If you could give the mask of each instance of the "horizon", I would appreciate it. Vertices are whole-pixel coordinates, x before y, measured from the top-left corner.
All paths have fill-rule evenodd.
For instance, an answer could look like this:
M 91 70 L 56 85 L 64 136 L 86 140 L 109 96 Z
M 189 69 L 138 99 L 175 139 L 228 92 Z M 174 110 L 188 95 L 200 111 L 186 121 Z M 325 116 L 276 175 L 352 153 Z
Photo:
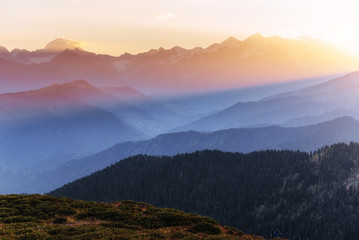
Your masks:
M 196 48 L 200 48 L 205 49 L 209 47 L 214 44 L 219 44 L 233 38 L 238 41 L 243 41 L 253 36 L 258 34 L 265 38 L 278 37 L 283 39 L 294 40 L 305 41 L 308 39 L 315 41 L 322 41 L 330 44 L 332 43 L 324 40 L 325 39 L 314 38 L 307 36 L 299 36 L 295 38 L 289 38 L 278 35 L 270 35 L 266 36 L 259 32 L 254 32 L 247 36 L 241 38 L 231 35 L 226 36 L 218 41 L 211 42 L 206 45 L 195 45 L 191 47 L 188 47 L 180 45 L 168 45 L 168 47 L 161 46 L 154 48 L 144 49 L 143 51 L 133 52 L 126 51 L 118 55 L 114 55 L 112 56 L 118 56 L 126 54 L 136 55 L 137 54 L 147 52 L 151 50 L 157 50 L 162 48 L 166 50 L 173 49 L 171 48 L 179 47 L 187 50 L 191 50 Z M 61 36 L 48 40 L 44 45 L 37 48 L 23 48 L 18 46 L 14 48 L 10 48 L 0 42 L 0 47 L 4 47 L 6 49 L 10 52 L 16 50 L 24 50 L 33 51 L 45 49 L 47 45 L 58 40 L 63 40 L 67 41 L 71 44 L 76 45 L 76 48 L 92 52 L 91 49 L 87 49 L 87 41 L 83 40 L 74 39 L 68 38 Z M 95 52 L 93 53 L 100 54 L 112 55 L 111 53 Z
M 345 49 L 340 45 L 333 42 L 329 42 L 319 38 L 313 38 L 309 36 L 300 36 L 295 38 L 291 38 L 285 37 L 278 35 L 272 35 L 266 36 L 259 32 L 255 32 L 251 34 L 240 39 L 232 35 L 230 35 L 221 40 L 214 42 L 209 43 L 206 45 L 199 46 L 199 45 L 188 47 L 180 45 L 170 45 L 167 47 L 161 46 L 154 48 L 145 49 L 142 51 L 136 52 L 132 52 L 126 51 L 116 55 L 110 52 L 109 53 L 105 52 L 96 52 L 91 49 L 87 48 L 88 45 L 86 41 L 80 41 L 76 39 L 72 39 L 63 37 L 58 37 L 51 39 L 41 47 L 33 49 L 17 47 L 13 48 L 9 48 L 6 46 L 0 43 L 0 47 L 3 47 L 10 52 L 17 50 L 26 50 L 32 52 L 39 50 L 44 50 L 49 44 L 58 40 L 65 40 L 69 44 L 75 46 L 75 49 L 65 48 L 61 51 L 68 49 L 71 50 L 78 49 L 89 52 L 102 55 L 108 55 L 116 57 L 121 56 L 126 54 L 135 55 L 148 52 L 152 50 L 161 50 L 159 49 L 169 50 L 178 47 L 187 50 L 192 50 L 198 48 L 204 49 L 208 48 L 214 44 L 220 44 L 232 38 L 240 42 L 242 42 L 249 38 L 258 34 L 264 38 L 269 38 L 278 37 L 282 39 L 290 40 L 305 41 L 311 40 L 312 41 L 321 41 L 326 44 L 329 44 L 341 51 L 347 54 L 355 57 L 359 57 L 359 55 L 354 54 L 349 51 Z
M 95 53 L 79 41 L 72 39 L 56 38 L 34 51 L 26 52 L 16 51 L 11 54 L 3 53 L 5 60 L 16 61 L 22 64 L 38 64 L 41 68 L 47 65 L 57 68 L 66 67 L 62 70 L 72 72 L 68 77 L 55 72 L 49 77 L 45 77 L 44 81 L 51 83 L 53 78 L 60 77 L 59 82 L 72 81 L 82 78 L 98 86 L 103 86 L 110 83 L 114 85 L 128 85 L 146 93 L 156 95 L 164 91 L 171 94 L 219 90 L 220 91 L 233 88 L 253 87 L 275 83 L 296 81 L 306 79 L 320 78 L 357 71 L 359 67 L 359 58 L 345 52 L 335 44 L 319 39 L 315 39 L 305 36 L 296 39 L 286 38 L 277 35 L 267 36 L 257 32 L 242 40 L 231 36 L 214 43 L 213 42 L 203 47 L 196 46 L 190 49 L 178 45 L 167 48 L 147 49 L 143 54 L 128 56 L 107 54 L 115 57 L 109 61 L 102 59 L 101 53 L 95 52 L 98 58 L 95 62 L 81 54 L 80 51 Z M 15 86 L 13 81 L 3 85 L 3 92 L 12 91 L 21 86 L 26 90 L 28 77 L 25 77 L 21 85 Z M 262 71 L 255 71 L 245 66 L 252 61 L 256 61 L 256 68 Z M 193 71 L 193 81 L 188 81 L 187 71 Z M 171 79 L 166 76 L 169 72 L 162 67 L 166 65 L 171 74 Z M 31 88 L 44 86 L 38 83 L 31 86 Z M 67 67 L 61 64 L 70 62 L 75 61 Z M 197 70 L 190 70 L 192 65 L 196 65 Z M 228 54 L 227 47 L 234 53 Z M 78 64 L 79 69 L 72 68 Z M 38 56 L 45 53 L 49 56 Z M 138 69 L 143 68 L 144 74 Z M 66 54 L 65 49 L 71 50 Z M 145 60 L 139 62 L 135 59 Z M 246 59 L 247 64 L 241 60 Z M 181 47 L 184 51 L 178 51 Z M 145 79 L 153 79 L 149 82 Z M 237 67 L 241 65 L 246 68 Z M 151 64 L 154 67 L 148 68 Z
M 6 2 L 0 11 L 0 20 L 2 31 L 0 35 L 0 44 L 9 49 L 16 48 L 34 50 L 38 49 L 45 45 L 47 41 L 60 37 L 84 42 L 85 48 L 90 51 L 103 54 L 120 55 L 126 52 L 134 54 L 145 51 L 149 49 L 168 48 L 179 46 L 189 49 L 200 46 L 204 47 L 232 36 L 241 40 L 257 32 L 265 36 L 277 35 L 286 38 L 294 39 L 303 36 L 307 36 L 333 43 L 354 54 L 359 55 L 359 36 L 354 30 L 351 23 L 359 21 L 355 9 L 359 8 L 359 3 L 352 1 L 346 1 L 344 5 L 338 1 L 317 1 L 313 3 L 309 1 L 293 2 L 278 0 L 269 3 L 262 0 L 257 0 L 249 2 L 229 0 L 221 2 L 217 0 L 210 2 L 201 0 L 191 1 L 174 1 L 168 2 L 159 0 L 149 3 L 144 3 L 139 0 L 129 3 L 111 0 L 101 1 L 92 0 L 88 1 L 76 0 L 55 1 L 47 2 L 43 0 L 37 0 L 29 2 L 22 0 L 14 2 Z M 139 4 L 144 7 L 139 9 Z

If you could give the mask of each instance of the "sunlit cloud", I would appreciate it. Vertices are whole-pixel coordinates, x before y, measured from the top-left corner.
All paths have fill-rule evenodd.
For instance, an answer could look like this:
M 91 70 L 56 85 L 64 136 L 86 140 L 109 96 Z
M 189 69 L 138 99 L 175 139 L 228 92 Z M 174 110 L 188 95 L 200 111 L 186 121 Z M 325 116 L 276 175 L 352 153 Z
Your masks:
M 176 16 L 171 12 L 165 12 L 158 14 L 156 17 L 156 19 L 160 19 L 158 20 L 164 19 L 168 19 L 173 18 Z
M 83 46 L 85 43 L 84 42 L 68 40 L 63 38 L 58 38 L 48 44 L 47 45 L 45 48 L 46 50 L 58 52 L 63 50 L 66 49 L 74 50 L 74 49 L 83 47 Z

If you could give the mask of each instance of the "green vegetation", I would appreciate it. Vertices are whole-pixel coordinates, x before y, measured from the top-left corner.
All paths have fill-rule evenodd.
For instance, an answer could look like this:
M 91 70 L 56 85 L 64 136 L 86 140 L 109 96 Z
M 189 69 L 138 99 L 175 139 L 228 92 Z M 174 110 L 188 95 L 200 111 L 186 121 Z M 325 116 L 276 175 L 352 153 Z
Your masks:
M 167 157 L 156 157 L 141 155 L 123 160 L 103 170 L 69 184 L 51 193 L 57 196 L 65 196 L 84 200 L 113 201 L 127 199 L 143 202 L 147 202 L 156 206 L 173 208 L 188 212 L 193 212 L 214 218 L 220 223 L 242 229 L 247 233 L 258 234 L 267 237 L 278 228 L 287 238 L 320 240 L 325 239 L 338 239 L 347 240 L 358 239 L 359 209 L 359 143 L 343 144 L 320 148 L 316 153 L 305 153 L 297 151 L 263 151 L 246 154 L 215 151 L 204 151 Z M 199 224 L 189 229 L 192 234 L 197 231 L 216 232 L 216 228 L 207 228 L 205 224 Z
M 120 239 L 118 240 L 145 239 L 222 239 L 230 240 L 241 239 L 262 239 L 261 237 L 245 235 L 240 231 L 236 229 L 220 226 L 217 222 L 210 218 L 194 214 L 190 214 L 172 209 L 157 208 L 149 204 L 130 201 L 110 203 L 89 202 L 64 198 L 58 198 L 50 196 L 34 195 L 7 195 L 5 196 L 0 196 L 0 239 L 17 239 L 26 240 L 49 239 L 76 239 L 80 240 L 95 239 Z

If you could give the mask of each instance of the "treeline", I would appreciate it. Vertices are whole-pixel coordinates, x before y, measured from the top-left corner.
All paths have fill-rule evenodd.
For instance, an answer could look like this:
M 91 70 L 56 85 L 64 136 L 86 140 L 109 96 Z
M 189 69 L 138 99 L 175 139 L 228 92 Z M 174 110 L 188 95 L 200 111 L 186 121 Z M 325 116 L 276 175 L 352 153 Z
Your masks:
M 295 151 L 263 151 L 246 154 L 215 151 L 204 151 L 187 154 L 182 154 L 171 157 L 157 157 L 140 155 L 123 160 L 103 170 L 64 186 L 49 194 L 57 196 L 65 196 L 78 199 L 102 201 L 131 200 L 148 202 L 157 206 L 174 208 L 213 217 L 222 224 L 234 226 L 247 232 L 267 236 L 278 228 L 284 233 L 284 237 L 292 239 L 358 239 L 356 227 L 359 223 L 358 192 L 356 188 L 355 172 L 359 169 L 359 145 L 355 143 L 348 144 L 337 144 L 330 147 L 325 147 L 312 154 Z

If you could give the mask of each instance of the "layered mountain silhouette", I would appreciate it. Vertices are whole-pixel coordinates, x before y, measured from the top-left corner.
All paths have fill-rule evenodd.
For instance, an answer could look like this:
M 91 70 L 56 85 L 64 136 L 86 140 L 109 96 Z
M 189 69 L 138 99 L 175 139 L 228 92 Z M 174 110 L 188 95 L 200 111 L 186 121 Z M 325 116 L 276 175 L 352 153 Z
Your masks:
M 152 116 L 151 113 L 145 111 L 140 104 L 137 106 L 131 102 L 134 102 L 124 93 L 122 97 L 120 94 L 114 95 L 108 92 L 108 87 L 106 91 L 96 87 L 83 80 L 78 80 L 73 82 L 65 84 L 51 86 L 54 92 L 60 91 L 61 92 L 65 92 L 85 102 L 102 108 L 114 114 L 131 126 L 144 132 L 149 135 L 156 135 L 159 133 L 164 132 L 167 128 L 163 123 Z M 141 94 L 145 97 L 147 96 Z
M 34 91 L 1 95 L 2 102 L 1 121 L 3 171 L 7 171 L 11 164 L 18 167 L 19 163 L 28 160 L 28 164 L 39 170 L 39 174 L 24 175 L 33 182 L 43 184 L 32 184 L 26 187 L 21 183 L 17 184 L 16 191 L 43 192 L 67 182 L 101 169 L 126 157 L 138 154 L 169 155 L 207 149 L 215 149 L 234 152 L 247 152 L 268 149 L 284 149 L 312 151 L 324 145 L 344 141 L 358 141 L 358 122 L 351 117 L 335 118 L 345 116 L 357 117 L 356 81 L 358 73 L 353 73 L 327 82 L 295 91 L 273 95 L 256 102 L 242 102 L 204 118 L 186 127 L 208 132 L 198 132 L 194 131 L 166 134 L 145 141 L 121 143 L 110 149 L 92 156 L 82 158 L 83 155 L 100 151 L 122 141 L 137 140 L 163 132 L 176 125 L 174 119 L 181 121 L 191 114 L 188 108 L 182 107 L 191 105 L 191 100 L 180 108 L 176 108 L 174 102 L 162 102 L 152 98 L 130 87 L 110 87 L 98 88 L 83 80 L 62 84 L 57 84 Z M 221 94 L 210 94 L 205 98 L 199 97 L 200 101 L 193 101 L 197 109 L 205 105 L 209 96 L 215 96 L 217 100 Z M 242 93 L 253 91 L 254 95 L 266 87 L 251 89 L 243 89 Z M 90 128 L 90 138 L 84 133 Z M 15 179 L 22 179 L 23 175 L 19 176 L 15 173 Z M 3 183 L 10 188 L 14 185 Z M 6 159 L 16 159 L 11 162 Z M 213 131 L 217 129 L 228 129 Z
M 15 189 L 19 192 L 43 192 L 107 166 L 126 157 L 137 154 L 171 155 L 199 150 L 212 149 L 247 152 L 265 149 L 299 149 L 307 151 L 339 141 L 356 141 L 357 121 L 344 116 L 359 118 L 357 90 L 358 71 L 324 83 L 334 74 L 354 69 L 359 61 L 340 52 L 334 46 L 317 40 L 305 39 L 294 40 L 277 37 L 266 37 L 256 34 L 241 42 L 232 37 L 221 43 L 214 44 L 206 48 L 184 49 L 180 47 L 155 49 L 135 55 L 127 54 L 117 57 L 92 53 L 79 48 L 79 42 L 62 39 L 58 39 L 48 44 L 45 48 L 34 51 L 0 48 L 0 92 L 13 92 L 0 94 L 0 173 L 9 176 L 0 188 Z M 225 88 L 235 86 L 253 86 L 249 88 Z M 254 85 L 271 83 L 285 81 L 275 85 Z M 287 82 L 305 77 L 306 81 Z M 24 177 L 28 179 L 26 189 L 23 181 Z
M 216 113 L 179 128 L 175 131 L 191 130 L 204 131 L 211 131 L 223 129 L 243 127 L 250 127 L 270 125 L 296 126 L 307 125 L 321 122 L 331 120 L 337 117 L 348 115 L 357 118 L 359 115 L 359 98 L 357 92 L 359 88 L 359 72 L 356 72 L 334 79 L 330 81 L 296 91 L 280 94 L 265 98 L 259 101 L 251 102 L 240 102 L 234 105 Z
M 143 91 L 149 91 L 159 93 L 166 93 L 181 92 L 249 86 L 314 77 L 352 71 L 359 69 L 359 60 L 348 56 L 337 49 L 333 45 L 316 40 L 306 39 L 286 39 L 278 37 L 264 37 L 259 34 L 255 34 L 247 39 L 240 41 L 232 37 L 219 44 L 214 44 L 206 48 L 184 49 L 180 47 L 176 47 L 169 49 L 155 49 L 135 55 L 127 54 L 117 57 L 87 52 L 79 48 L 79 43 L 64 39 L 58 39 L 48 44 L 45 48 L 34 51 L 15 49 L 10 52 L 2 47 L 0 51 L 0 59 L 19 63 L 18 67 L 10 70 L 8 68 L 0 69 L 0 84 L 6 83 L 10 91 L 18 91 L 21 84 L 25 85 L 34 81 L 41 83 L 57 83 L 71 81 L 78 79 L 84 79 L 98 86 L 120 86 L 127 85 Z M 41 75 L 46 69 L 49 75 Z M 38 88 L 46 85 L 36 85 L 32 88 Z M 21 71 L 26 67 L 28 71 Z M 19 90 L 27 90 L 25 87 Z
M 58 84 L 37 90 L 24 92 L 12 93 L 0 95 L 0 157 L 1 163 L 8 168 L 24 170 L 42 160 L 53 156 L 69 154 L 73 157 L 80 154 L 93 153 L 111 146 L 120 141 L 137 140 L 145 138 L 145 134 L 128 124 L 113 113 L 99 106 L 107 104 L 110 100 L 113 108 L 119 106 L 131 108 L 119 99 L 90 85 L 86 81 L 81 80 L 65 84 Z M 143 115 L 142 111 L 133 107 L 133 111 Z
M 127 157 L 139 154 L 143 154 L 159 156 L 166 155 L 174 155 L 180 153 L 194 152 L 200 150 L 213 149 L 231 152 L 243 152 L 245 153 L 260 150 L 272 149 L 277 150 L 292 150 L 313 151 L 325 145 L 341 142 L 359 141 L 359 122 L 349 117 L 345 117 L 314 125 L 294 128 L 287 128 L 275 126 L 262 128 L 242 129 L 231 129 L 209 133 L 197 132 L 192 131 L 177 133 L 165 134 L 149 140 L 133 142 L 120 143 L 100 153 L 71 161 L 53 171 L 45 172 L 34 178 L 38 183 L 40 179 L 48 179 L 37 185 L 35 189 L 30 186 L 25 188 L 37 192 L 48 191 L 63 184 L 102 169 Z
M 182 107 L 182 109 L 177 109 L 170 103 L 150 97 L 135 89 L 128 86 L 121 87 L 105 87 L 101 89 L 113 95 L 125 100 L 135 106 L 151 114 L 154 118 L 159 120 L 162 126 L 157 125 L 149 125 L 146 122 L 147 129 L 139 127 L 144 131 L 149 134 L 156 135 L 166 132 L 173 128 L 173 126 L 178 126 L 185 122 L 191 122 L 191 119 L 197 119 L 201 117 L 200 113 L 196 114 L 191 114 L 189 107 L 184 101 L 180 101 L 179 105 Z M 123 114 L 123 118 L 127 118 L 125 114 Z M 187 109 L 183 112 L 183 108 Z M 127 116 L 130 118 L 132 116 Z
M 52 84 L 70 82 L 77 79 L 88 79 L 93 83 L 106 85 L 116 83 L 118 79 L 118 71 L 112 63 L 118 58 L 104 55 L 87 52 L 79 48 L 79 42 L 59 38 L 51 42 L 43 49 L 39 49 L 35 51 L 30 51 L 23 49 L 15 49 L 10 52 L 4 47 L 0 47 L 0 82 L 3 86 L 0 93 L 13 92 L 37 89 Z
M 89 52 L 81 48 L 81 42 L 60 38 L 35 51 L 0 48 L 0 178 L 0 193 L 44 193 L 91 174 L 52 193 L 58 195 L 102 201 L 132 199 L 151 202 L 165 207 L 169 206 L 213 216 L 228 224 L 233 223 L 240 227 L 244 224 L 249 232 L 267 233 L 279 224 L 297 239 L 314 238 L 354 239 L 356 235 L 354 221 L 359 215 L 356 189 L 359 181 L 358 153 L 359 145 L 348 142 L 359 142 L 359 72 L 351 72 L 359 69 L 359 60 L 340 51 L 332 44 L 308 38 L 288 39 L 275 36 L 265 37 L 258 33 L 242 41 L 232 37 L 204 48 L 185 49 L 180 47 L 153 49 L 143 53 L 114 56 Z M 316 224 L 313 236 L 307 236 L 308 222 Z M 336 226 L 347 229 L 346 236 L 334 230 Z M 335 209 L 321 217 L 328 205 Z M 331 147 L 322 147 L 339 142 L 345 142 Z M 344 198 L 347 205 L 340 204 Z M 340 224 L 333 224 L 339 218 Z
M 145 86 L 149 88 L 158 85 L 164 88 L 196 89 L 229 87 L 255 85 L 276 82 L 291 79 L 297 79 L 349 71 L 347 67 L 351 66 L 351 70 L 356 70 L 358 66 L 356 60 L 348 58 L 329 44 L 315 40 L 293 40 L 276 37 L 264 37 L 259 34 L 255 34 L 244 41 L 240 41 L 232 37 L 222 43 L 213 45 L 204 49 L 197 48 L 188 50 L 177 47 L 167 50 L 163 49 L 153 50 L 146 53 L 124 58 L 121 71 L 123 79 L 129 80 L 137 86 Z

